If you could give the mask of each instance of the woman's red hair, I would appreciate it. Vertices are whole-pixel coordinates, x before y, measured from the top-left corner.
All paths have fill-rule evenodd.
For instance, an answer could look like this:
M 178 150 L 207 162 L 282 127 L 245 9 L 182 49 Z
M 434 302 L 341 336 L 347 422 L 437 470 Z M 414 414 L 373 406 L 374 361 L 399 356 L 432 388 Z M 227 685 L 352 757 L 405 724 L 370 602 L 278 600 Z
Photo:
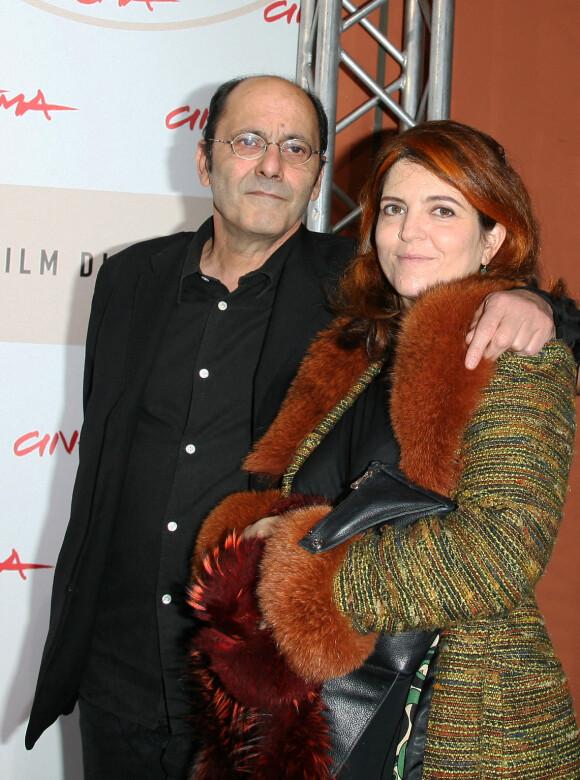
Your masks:
M 359 342 L 362 337 L 366 339 L 368 351 L 374 358 L 384 353 L 401 310 L 399 297 L 384 275 L 379 264 L 374 239 L 382 188 L 387 173 L 396 162 L 403 159 L 419 164 L 458 190 L 477 211 L 483 233 L 499 222 L 506 227 L 506 237 L 488 267 L 488 275 L 510 280 L 517 284 L 536 286 L 538 282 L 539 229 L 533 213 L 528 192 L 519 176 L 506 160 L 503 148 L 491 137 L 471 127 L 449 120 L 422 123 L 388 140 L 380 152 L 370 179 L 361 196 L 362 215 L 358 255 L 352 262 L 342 280 L 338 294 L 338 312 L 342 317 L 342 331 L 345 344 Z

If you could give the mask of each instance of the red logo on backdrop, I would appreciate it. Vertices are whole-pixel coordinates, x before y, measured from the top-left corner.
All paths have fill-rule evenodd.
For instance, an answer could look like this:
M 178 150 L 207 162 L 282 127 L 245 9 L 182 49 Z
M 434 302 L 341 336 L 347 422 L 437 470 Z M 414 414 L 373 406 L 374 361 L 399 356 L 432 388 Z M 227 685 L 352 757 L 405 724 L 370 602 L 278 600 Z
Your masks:
M 193 0 L 19 0 L 40 8 L 45 11 L 69 18 L 73 21 L 118 28 L 126 30 L 130 29 L 143 30 L 145 25 L 158 30 L 178 30 L 219 23 L 245 15 L 268 5 L 272 0 Z
M 275 2 L 266 7 L 264 11 L 264 18 L 266 22 L 272 23 L 286 18 L 286 21 L 289 25 L 293 20 L 297 23 L 300 23 L 300 12 L 299 5 L 296 3 L 289 4 L 286 0 L 281 0 Z
M 25 434 L 17 439 L 13 446 L 14 454 L 18 457 L 22 457 L 33 453 L 37 451 L 39 456 L 43 456 L 47 453 L 52 456 L 57 448 L 64 448 L 67 453 L 71 454 L 78 443 L 79 433 L 76 429 L 69 439 L 66 438 L 62 431 L 52 434 L 46 433 L 42 437 L 38 431 L 33 431 Z
M 153 12 L 154 10 L 154 3 L 170 2 L 175 3 L 180 2 L 180 0 L 118 0 L 118 7 L 121 8 L 127 6 L 133 2 L 144 3 L 149 10 Z M 78 3 L 85 5 L 89 5 L 100 4 L 104 0 L 77 0 Z
M 183 106 L 171 111 L 166 117 L 165 122 L 167 129 L 174 130 L 189 123 L 190 130 L 195 130 L 196 123 L 200 130 L 205 126 L 209 112 L 207 108 L 202 111 L 198 108 L 193 110 L 188 106 Z
M 12 549 L 11 555 L 5 560 L 0 562 L 0 572 L 11 571 L 17 571 L 22 579 L 26 580 L 27 578 L 25 572 L 26 570 L 46 568 L 53 568 L 53 566 L 40 564 L 28 563 L 23 563 L 20 558 L 16 550 Z
M 28 101 L 22 93 L 12 98 L 7 97 L 9 91 L 5 90 L 0 90 L 0 108 L 9 109 L 15 106 L 15 116 L 21 116 L 30 111 L 43 113 L 47 120 L 52 120 L 51 112 L 58 111 L 75 111 L 79 109 L 62 105 L 48 103 L 42 91 L 38 89 L 37 94 Z

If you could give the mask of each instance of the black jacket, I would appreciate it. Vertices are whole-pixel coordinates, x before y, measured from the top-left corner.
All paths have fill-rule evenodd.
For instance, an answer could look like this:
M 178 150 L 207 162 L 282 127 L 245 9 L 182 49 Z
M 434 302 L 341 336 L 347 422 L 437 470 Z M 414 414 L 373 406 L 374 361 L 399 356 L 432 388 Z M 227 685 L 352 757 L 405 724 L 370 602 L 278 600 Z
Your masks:
M 70 520 L 55 571 L 50 622 L 25 744 L 30 749 L 45 729 L 61 714 L 68 714 L 74 707 L 94 624 L 97 597 L 130 447 L 143 392 L 173 304 L 177 297 L 181 270 L 193 233 L 181 233 L 136 244 L 105 262 L 97 278 L 87 337 L 84 389 L 85 418 L 80 443 L 80 462 L 73 494 Z M 344 238 L 312 233 L 301 227 L 299 238 L 287 261 L 277 291 L 269 326 L 256 373 L 254 388 L 253 440 L 257 440 L 273 420 L 312 337 L 331 320 L 326 298 L 353 249 L 352 243 Z M 353 468 L 362 469 L 368 461 L 365 454 L 353 459 Z M 347 425 L 359 425 L 353 418 Z

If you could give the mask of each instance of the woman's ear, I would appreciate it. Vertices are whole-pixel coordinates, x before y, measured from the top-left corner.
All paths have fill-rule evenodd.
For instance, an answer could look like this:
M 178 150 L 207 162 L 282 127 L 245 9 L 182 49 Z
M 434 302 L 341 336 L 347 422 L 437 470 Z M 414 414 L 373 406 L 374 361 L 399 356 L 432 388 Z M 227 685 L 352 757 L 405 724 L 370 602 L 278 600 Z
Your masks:
M 487 265 L 497 253 L 501 246 L 506 236 L 506 227 L 497 221 L 492 229 L 486 232 L 485 237 L 485 244 L 482 257 L 482 265 Z

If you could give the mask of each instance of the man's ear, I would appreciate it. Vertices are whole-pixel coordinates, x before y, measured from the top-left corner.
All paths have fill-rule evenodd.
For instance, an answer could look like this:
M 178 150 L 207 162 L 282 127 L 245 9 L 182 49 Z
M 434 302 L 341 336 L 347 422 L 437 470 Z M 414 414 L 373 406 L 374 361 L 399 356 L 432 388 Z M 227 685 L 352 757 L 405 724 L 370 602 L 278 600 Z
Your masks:
M 492 229 L 486 232 L 485 237 L 485 245 L 482 258 L 482 264 L 487 265 L 497 253 L 501 246 L 506 236 L 506 227 L 497 221 Z
M 210 177 L 208 167 L 208 163 L 205 140 L 199 140 L 196 152 L 196 159 L 198 175 L 201 184 L 206 187 L 210 185 Z
M 324 170 L 325 165 L 322 165 L 319 172 L 311 193 L 310 200 L 313 201 L 317 199 L 319 195 L 323 178 Z

